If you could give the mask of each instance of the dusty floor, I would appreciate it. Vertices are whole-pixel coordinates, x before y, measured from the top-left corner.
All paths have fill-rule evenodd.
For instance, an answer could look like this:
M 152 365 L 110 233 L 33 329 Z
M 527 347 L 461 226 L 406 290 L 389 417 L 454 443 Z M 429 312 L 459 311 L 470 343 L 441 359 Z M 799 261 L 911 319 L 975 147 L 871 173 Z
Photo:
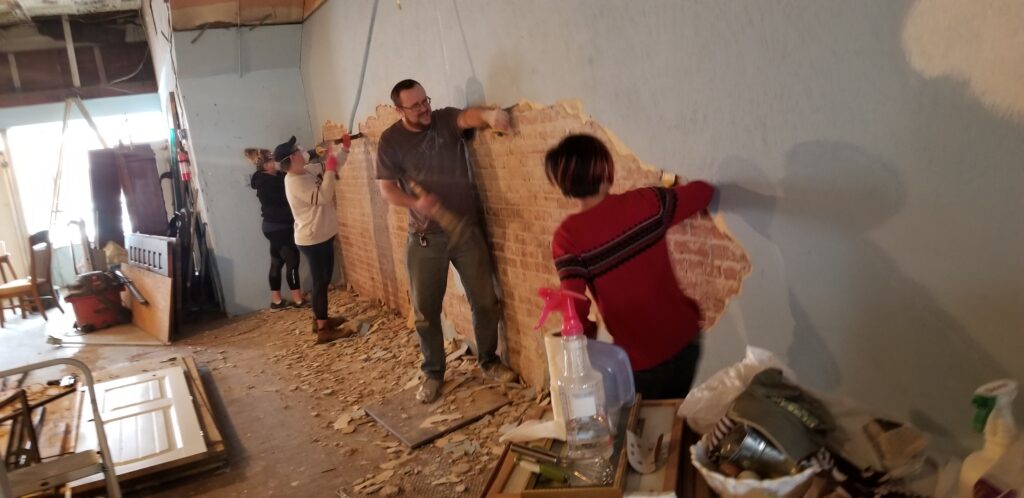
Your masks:
M 309 324 L 310 310 L 262 311 L 249 316 L 207 324 L 188 331 L 170 347 L 93 346 L 80 348 L 50 346 L 44 341 L 47 327 L 66 331 L 74 317 L 57 313 L 47 323 L 37 316 L 24 321 L 14 317 L 0 333 L 0 370 L 55 357 L 76 357 L 97 371 L 129 363 L 158 362 L 177 355 L 193 354 L 200 365 L 221 430 L 229 444 L 230 466 L 222 471 L 191 477 L 135 496 L 309 496 L 324 497 L 389 496 L 438 497 L 478 495 L 499 453 L 498 432 L 521 417 L 538 400 L 537 392 L 514 384 L 500 387 L 514 401 L 494 414 L 439 441 L 410 452 L 360 409 L 412 383 L 418 369 L 419 353 L 415 334 L 408 329 L 404 318 L 374 303 L 361 301 L 353 294 L 339 291 L 332 293 L 331 312 L 372 324 L 366 334 L 325 345 L 314 346 Z M 475 360 L 468 356 L 450 355 L 449 372 L 476 372 Z M 334 428 L 339 417 L 349 418 L 352 429 Z

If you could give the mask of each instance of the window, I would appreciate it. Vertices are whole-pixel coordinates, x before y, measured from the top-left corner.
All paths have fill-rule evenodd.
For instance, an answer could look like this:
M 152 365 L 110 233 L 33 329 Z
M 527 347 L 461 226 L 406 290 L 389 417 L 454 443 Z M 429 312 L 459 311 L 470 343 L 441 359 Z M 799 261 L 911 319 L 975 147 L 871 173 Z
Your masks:
M 60 153 L 62 122 L 55 122 L 13 127 L 9 129 L 7 135 L 11 152 L 11 160 L 17 181 L 28 233 L 51 229 L 50 237 L 55 246 L 65 246 L 73 239 L 77 241 L 79 236 L 76 228 L 67 226 L 69 221 L 83 219 L 90 239 L 94 241 L 95 231 L 93 209 L 89 178 L 89 162 L 88 151 L 102 148 L 102 144 L 84 119 L 71 119 L 69 123 L 64 141 L 62 177 L 60 183 L 58 211 L 54 226 L 50 226 L 55 177 Z M 166 141 L 168 136 L 168 128 L 165 116 L 160 111 L 153 111 L 95 118 L 95 123 L 109 145 L 126 144 L 143 144 Z M 131 233 L 129 218 L 124 214 L 125 233 Z

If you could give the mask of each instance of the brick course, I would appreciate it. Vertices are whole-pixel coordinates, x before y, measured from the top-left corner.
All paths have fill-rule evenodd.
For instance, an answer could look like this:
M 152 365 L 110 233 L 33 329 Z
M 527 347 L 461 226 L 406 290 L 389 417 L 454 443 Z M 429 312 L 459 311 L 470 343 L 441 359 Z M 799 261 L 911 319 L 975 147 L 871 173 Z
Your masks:
M 575 209 L 575 202 L 563 198 L 556 188 L 549 185 L 543 171 L 543 153 L 569 133 L 591 133 L 609 144 L 616 166 L 615 192 L 659 183 L 663 172 L 642 163 L 614 135 L 584 115 L 578 102 L 564 102 L 545 107 L 523 102 L 511 109 L 513 132 L 504 136 L 490 131 L 481 133 L 472 141 L 471 154 L 493 252 L 504 310 L 504 343 L 511 366 L 533 385 L 543 384 L 546 374 L 545 357 L 540 334 L 532 330 L 541 306 L 535 289 L 559 284 L 550 256 L 550 238 L 559 222 Z M 405 262 L 405 247 L 408 213 L 388 205 L 379 192 L 374 179 L 376 148 L 381 133 L 398 118 L 391 106 L 379 106 L 376 113 L 359 127 L 367 138 L 355 142 L 337 188 L 341 259 L 347 282 L 364 297 L 376 298 L 406 314 L 410 313 L 409 288 Z M 727 232 L 721 223 L 704 213 L 670 229 L 668 237 L 678 281 L 686 293 L 698 301 L 706 317 L 708 329 L 721 317 L 729 300 L 739 293 L 742 281 L 752 268 L 745 251 Z M 473 337 L 470 309 L 455 273 L 450 271 L 443 316 L 461 336 Z

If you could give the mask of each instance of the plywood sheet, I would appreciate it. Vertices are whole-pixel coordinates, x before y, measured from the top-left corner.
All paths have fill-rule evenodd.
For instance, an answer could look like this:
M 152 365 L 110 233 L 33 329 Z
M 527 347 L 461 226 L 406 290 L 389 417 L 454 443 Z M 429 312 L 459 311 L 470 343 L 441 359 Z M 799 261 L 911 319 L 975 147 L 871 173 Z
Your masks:
M 378 403 L 364 407 L 365 411 L 410 448 L 415 448 L 469 424 L 499 409 L 511 401 L 499 391 L 499 386 L 487 387 L 477 377 L 468 380 L 458 381 L 448 381 L 444 393 L 437 402 L 430 404 L 423 404 L 414 397 L 419 386 L 400 391 Z M 449 401 L 447 393 L 455 393 Z M 459 391 L 466 394 L 460 396 Z
M 118 478 L 126 480 L 146 472 L 150 469 L 204 454 L 207 447 L 185 375 L 185 369 L 179 366 L 96 384 L 95 391 Z M 80 435 L 75 451 L 98 448 L 91 410 L 85 409 L 80 420 Z M 102 479 L 102 475 L 96 475 L 72 483 L 72 487 L 80 486 Z
M 149 305 L 143 305 L 134 299 L 130 300 L 134 325 L 166 345 L 170 343 L 173 308 L 173 279 L 128 264 L 123 266 L 122 270 L 128 278 L 132 280 L 135 285 L 149 302 Z

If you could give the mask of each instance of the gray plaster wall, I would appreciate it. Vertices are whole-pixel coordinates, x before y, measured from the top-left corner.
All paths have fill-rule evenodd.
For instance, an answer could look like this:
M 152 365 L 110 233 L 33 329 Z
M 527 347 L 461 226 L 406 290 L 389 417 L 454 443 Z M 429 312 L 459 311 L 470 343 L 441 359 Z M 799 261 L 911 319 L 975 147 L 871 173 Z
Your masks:
M 725 318 L 708 334 L 701 377 L 739 359 L 746 344 L 769 348 L 793 366 L 804 384 L 855 399 L 875 409 L 908 419 L 936 435 L 936 449 L 961 454 L 979 442 L 969 431 L 973 388 L 1000 376 L 1024 377 L 1024 226 L 1018 218 L 1024 207 L 1024 126 L 979 104 L 964 84 L 944 78 L 926 79 L 908 65 L 900 39 L 910 2 L 787 1 L 765 2 L 561 0 L 509 1 L 426 0 L 415 2 L 380 2 L 361 102 L 356 112 L 358 122 L 387 100 L 391 85 L 406 76 L 420 80 L 438 107 L 486 101 L 507 107 L 522 98 L 544 103 L 578 97 L 592 116 L 615 132 L 644 161 L 690 178 L 712 180 L 720 189 L 719 209 L 733 232 L 749 252 L 755 268 Z M 328 2 L 302 26 L 302 71 L 313 129 L 326 119 L 348 119 L 356 94 L 373 1 Z
M 245 147 L 272 148 L 294 134 L 302 144 L 311 144 L 312 136 L 299 67 L 301 25 L 288 25 L 247 29 L 209 29 L 193 44 L 198 31 L 174 33 L 178 85 L 181 91 L 193 153 L 194 177 L 198 179 L 228 314 L 241 314 L 266 307 L 270 300 L 267 273 L 270 259 L 269 244 L 262 233 L 259 201 L 248 183 L 254 167 L 241 155 Z

